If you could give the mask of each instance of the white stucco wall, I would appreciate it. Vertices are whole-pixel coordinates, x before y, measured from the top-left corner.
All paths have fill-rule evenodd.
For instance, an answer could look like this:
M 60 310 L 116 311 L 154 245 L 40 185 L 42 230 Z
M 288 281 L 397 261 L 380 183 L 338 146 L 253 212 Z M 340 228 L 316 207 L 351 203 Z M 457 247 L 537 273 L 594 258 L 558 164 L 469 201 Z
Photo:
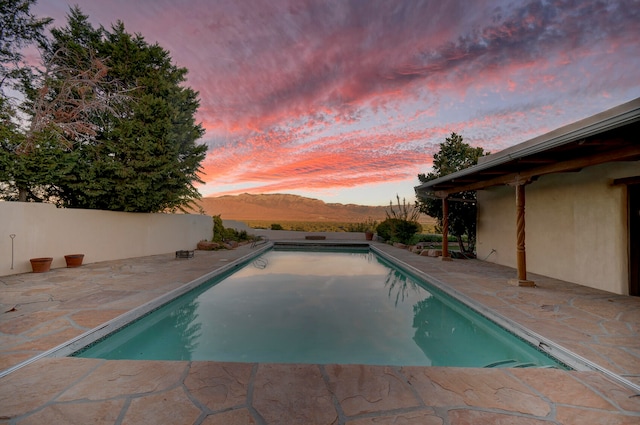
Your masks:
M 525 208 L 527 271 L 620 294 L 628 294 L 628 239 L 626 186 L 612 186 L 613 179 L 640 175 L 640 162 L 620 162 L 585 168 L 581 172 L 547 175 L 526 186 L 526 204 Z M 477 248 L 478 258 L 516 268 L 516 233 L 515 188 L 503 186 L 478 191 L 478 213 Z
M 54 257 L 52 268 L 65 267 L 64 255 L 79 253 L 85 254 L 84 263 L 86 263 L 167 253 L 185 249 L 194 250 L 198 242 L 205 239 L 210 240 L 213 234 L 213 221 L 210 216 L 185 214 L 149 214 L 77 209 L 60 209 L 51 204 L 8 202 L 0 202 L 0 276 L 31 271 L 30 258 L 41 257 Z M 13 241 L 13 269 L 11 269 L 12 251 L 10 234 L 16 235 Z

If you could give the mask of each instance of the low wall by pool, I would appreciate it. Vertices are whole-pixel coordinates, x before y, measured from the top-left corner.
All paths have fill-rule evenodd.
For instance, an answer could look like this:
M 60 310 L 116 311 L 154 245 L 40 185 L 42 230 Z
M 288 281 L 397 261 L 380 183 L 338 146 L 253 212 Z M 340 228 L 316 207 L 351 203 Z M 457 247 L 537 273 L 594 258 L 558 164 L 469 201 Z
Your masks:
M 52 268 L 66 267 L 64 255 L 73 254 L 84 254 L 84 263 L 89 263 L 169 253 L 179 250 L 194 249 L 200 240 L 210 240 L 213 236 L 213 221 L 211 216 L 192 214 L 133 213 L 82 209 L 70 209 L 56 208 L 53 204 L 18 202 L 0 202 L 0 276 L 31 272 L 30 258 L 53 257 Z

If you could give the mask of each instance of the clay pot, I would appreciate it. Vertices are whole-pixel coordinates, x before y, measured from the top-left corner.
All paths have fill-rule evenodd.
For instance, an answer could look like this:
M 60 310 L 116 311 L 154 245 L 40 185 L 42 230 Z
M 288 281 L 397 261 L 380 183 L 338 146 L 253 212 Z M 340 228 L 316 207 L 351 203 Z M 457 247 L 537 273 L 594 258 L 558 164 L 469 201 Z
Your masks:
M 31 265 L 32 265 L 32 269 L 34 273 L 38 273 L 49 272 L 50 268 L 53 258 L 51 257 L 43 257 L 39 258 L 34 258 L 30 259 Z
M 370 231 L 366 231 L 365 234 L 365 236 L 366 240 L 370 241 L 373 240 L 374 233 Z
M 66 263 L 68 268 L 72 268 L 81 266 L 83 261 L 84 254 L 71 254 L 69 255 L 65 255 L 65 257 Z

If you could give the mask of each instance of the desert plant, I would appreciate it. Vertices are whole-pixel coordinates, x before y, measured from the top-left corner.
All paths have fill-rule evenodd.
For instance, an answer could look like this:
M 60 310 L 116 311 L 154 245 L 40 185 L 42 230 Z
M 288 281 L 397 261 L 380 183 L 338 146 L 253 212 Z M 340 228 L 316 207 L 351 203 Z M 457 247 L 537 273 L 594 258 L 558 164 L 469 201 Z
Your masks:
M 415 205 L 407 203 L 405 198 L 403 198 L 401 203 L 399 196 L 400 195 L 396 195 L 397 204 L 394 208 L 393 201 L 390 201 L 389 208 L 385 211 L 387 218 L 399 219 L 405 221 L 416 222 L 420 216 L 420 211 Z
M 348 232 L 365 232 L 369 231 L 374 232 L 378 224 L 377 221 L 369 218 L 363 222 L 354 223 L 350 223 L 346 226 L 345 230 Z
M 273 224 L 271 224 L 271 230 L 283 230 L 283 229 L 282 225 L 275 223 Z
M 376 231 L 379 237 L 392 242 L 398 242 L 406 244 L 410 243 L 415 234 L 422 231 L 422 227 L 417 221 L 419 217 L 420 213 L 413 205 L 407 203 L 404 198 L 401 203 L 399 196 L 397 194 L 397 204 L 395 208 L 391 200 L 389 208 L 386 212 L 387 219 L 377 226 Z

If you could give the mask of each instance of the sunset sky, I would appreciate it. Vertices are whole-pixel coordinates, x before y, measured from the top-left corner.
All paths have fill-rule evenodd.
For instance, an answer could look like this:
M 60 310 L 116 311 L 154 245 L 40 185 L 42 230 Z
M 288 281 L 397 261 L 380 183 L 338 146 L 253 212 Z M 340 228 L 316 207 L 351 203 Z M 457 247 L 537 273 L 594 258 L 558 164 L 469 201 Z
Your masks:
M 169 51 L 177 65 L 189 69 L 188 85 L 199 92 L 201 104 L 197 117 L 207 132 L 202 140 L 209 148 L 201 193 L 205 196 L 245 193 L 291 193 L 334 202 L 386 206 L 397 194 L 412 201 L 418 173 L 430 171 L 432 156 L 451 131 L 461 134 L 468 143 L 495 152 L 640 96 L 640 0 L 599 1 L 575 0 L 526 1 L 364 0 L 192 0 L 39 0 L 33 13 L 54 18 L 54 27 L 65 26 L 69 5 L 77 4 L 95 25 L 109 26 L 120 19 L 129 33 L 139 33 L 150 43 L 156 42 Z

